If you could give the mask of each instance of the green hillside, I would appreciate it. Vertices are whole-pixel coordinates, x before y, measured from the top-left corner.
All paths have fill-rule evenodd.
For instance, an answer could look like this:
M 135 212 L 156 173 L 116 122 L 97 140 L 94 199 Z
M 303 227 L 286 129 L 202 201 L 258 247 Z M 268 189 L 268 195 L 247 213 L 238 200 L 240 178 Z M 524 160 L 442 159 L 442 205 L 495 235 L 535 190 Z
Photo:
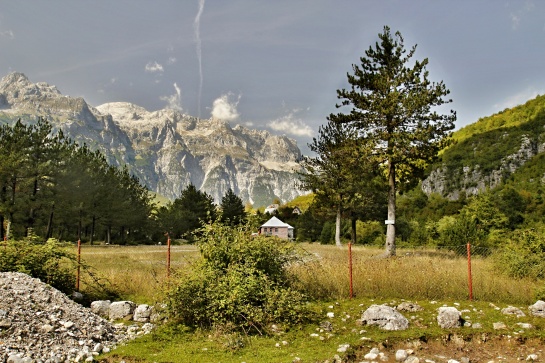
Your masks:
M 506 109 L 496 114 L 487 117 L 481 118 L 476 122 L 466 126 L 457 131 L 453 135 L 453 140 L 456 142 L 461 142 L 475 135 L 482 134 L 493 130 L 516 127 L 535 119 L 543 116 L 545 112 L 545 95 L 542 95 L 530 100 L 523 104 L 510 109 Z
M 539 96 L 525 104 L 479 120 L 475 123 L 456 132 L 453 137 L 455 142 L 441 153 L 439 161 L 431 166 L 429 171 L 443 169 L 444 183 L 443 195 L 451 193 L 457 190 L 464 190 L 475 186 L 480 183 L 490 183 L 490 174 L 500 172 L 501 179 L 505 181 L 511 173 L 529 161 L 528 157 L 538 152 L 539 146 L 545 139 L 545 96 Z M 435 185 L 441 181 L 434 181 Z

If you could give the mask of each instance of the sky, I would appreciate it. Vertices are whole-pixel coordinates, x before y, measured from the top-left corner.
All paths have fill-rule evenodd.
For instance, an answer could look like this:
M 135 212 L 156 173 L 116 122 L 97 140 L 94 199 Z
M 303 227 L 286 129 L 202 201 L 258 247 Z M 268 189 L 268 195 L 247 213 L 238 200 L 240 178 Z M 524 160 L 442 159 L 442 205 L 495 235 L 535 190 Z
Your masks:
M 309 153 L 308 146 L 329 114 L 344 111 L 335 107 L 338 102 L 336 90 L 348 87 L 347 76 L 386 26 L 402 34 L 406 49 L 418 45 L 413 60 L 428 59 L 429 80 L 444 82 L 453 101 L 445 112 L 453 108 L 457 113 L 456 129 L 504 109 L 520 104 L 545 92 L 545 0 L 243 0 L 79 0 L 0 0 L 0 78 L 15 71 L 24 73 L 31 82 L 45 82 L 55 86 L 65 95 L 84 98 L 93 107 L 109 102 L 131 102 L 152 111 L 169 107 L 205 119 L 216 117 L 237 124 L 295 138 L 304 155 Z

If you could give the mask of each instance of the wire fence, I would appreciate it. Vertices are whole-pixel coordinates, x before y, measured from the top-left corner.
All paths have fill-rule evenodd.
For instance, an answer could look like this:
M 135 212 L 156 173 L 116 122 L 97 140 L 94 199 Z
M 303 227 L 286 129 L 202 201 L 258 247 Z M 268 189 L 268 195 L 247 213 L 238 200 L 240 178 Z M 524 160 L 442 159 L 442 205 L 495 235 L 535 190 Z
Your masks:
M 445 246 L 439 246 L 403 247 L 397 249 L 397 256 L 404 257 L 412 257 L 423 256 L 435 258 L 454 259 L 464 259 L 467 263 L 467 285 L 469 300 L 473 300 L 473 282 L 472 259 L 485 259 L 490 257 L 493 253 L 494 249 L 489 247 L 474 245 L 467 243 L 468 244 Z M 349 297 L 353 299 L 354 293 L 354 281 L 353 276 L 354 256 L 351 242 L 348 245 L 348 263 L 349 285 Z
M 472 259 L 488 259 L 494 252 L 493 248 L 469 244 L 461 244 L 452 246 L 439 246 L 399 247 L 397 253 L 397 258 L 410 257 L 427 257 L 441 259 L 447 259 L 460 260 L 460 262 L 455 262 L 459 267 L 461 263 L 467 264 L 467 286 L 469 299 L 473 301 L 473 286 Z M 159 246 L 155 246 L 155 250 L 136 251 L 131 248 L 129 249 L 117 252 L 112 251 L 117 258 L 117 253 L 131 255 L 135 253 L 142 253 L 149 254 L 153 252 L 155 264 L 159 264 L 164 267 L 155 270 L 159 277 L 161 275 L 168 280 L 171 276 L 171 268 L 173 256 L 171 252 L 171 240 L 169 236 L 165 236 L 165 241 Z M 349 297 L 354 298 L 354 286 L 353 269 L 361 266 L 368 257 L 363 257 L 361 253 L 363 247 L 358 244 L 354 252 L 352 244 L 347 244 L 341 251 L 337 250 L 334 246 L 330 246 L 332 250 L 336 250 L 341 254 L 348 253 L 348 261 L 343 258 L 349 277 Z M 80 290 L 80 277 L 82 262 L 82 254 L 81 241 L 77 242 L 77 254 L 76 291 Z M 83 253 L 92 255 L 94 253 L 86 249 Z M 176 250 L 178 254 L 176 258 L 180 258 L 179 251 Z M 158 253 L 164 256 L 159 258 Z M 339 268 L 343 269 L 342 265 L 338 265 Z M 376 247 L 375 251 L 381 251 Z

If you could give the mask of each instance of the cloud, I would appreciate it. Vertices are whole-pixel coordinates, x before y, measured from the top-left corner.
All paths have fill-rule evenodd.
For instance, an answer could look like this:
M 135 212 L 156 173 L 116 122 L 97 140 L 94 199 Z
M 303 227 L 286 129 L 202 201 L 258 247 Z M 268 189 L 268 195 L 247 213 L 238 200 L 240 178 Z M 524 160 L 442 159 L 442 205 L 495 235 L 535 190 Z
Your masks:
M 227 93 L 216 99 L 213 103 L 211 114 L 212 118 L 219 119 L 225 121 L 233 121 L 239 118 L 240 115 L 237 109 L 241 96 L 239 95 L 236 101 L 231 101 L 232 93 Z
M 171 65 L 177 62 L 177 59 L 174 57 L 169 57 L 167 61 L 167 65 Z
M 275 120 L 271 121 L 269 125 L 271 129 L 293 135 L 298 136 L 305 136 L 312 137 L 314 133 L 313 129 L 308 125 L 306 125 L 302 119 L 296 117 L 294 110 L 287 115 Z
M 14 39 L 15 37 L 15 36 L 12 30 L 7 30 L 5 31 L 0 31 L 0 37 L 4 37 L 10 39 Z
M 183 109 L 181 103 L 181 90 L 175 82 L 173 85 L 175 89 L 175 93 L 173 95 L 167 96 L 162 96 L 160 99 L 167 102 L 167 108 L 176 110 L 181 112 Z
M 535 5 L 532 1 L 529 0 L 525 2 L 523 7 L 515 11 L 510 13 L 511 22 L 512 28 L 513 30 L 517 30 L 520 24 L 522 19 L 527 13 L 531 13 L 534 9 Z
M 493 105 L 494 110 L 503 110 L 507 108 L 511 108 L 523 104 L 541 94 L 541 95 L 545 94 L 545 90 L 537 90 L 532 87 L 528 88 L 510 96 L 501 102 Z
M 162 72 L 164 71 L 163 66 L 155 61 L 156 62 L 149 62 L 145 67 L 146 72 L 154 73 L 157 72 Z
M 194 20 L 194 29 L 196 45 L 196 50 L 198 62 L 199 70 L 199 79 L 198 102 L 198 116 L 200 119 L 202 93 L 203 83 L 203 79 L 202 56 L 202 44 L 200 34 L 200 19 L 204 9 L 205 0 L 199 0 L 199 9 L 196 16 Z

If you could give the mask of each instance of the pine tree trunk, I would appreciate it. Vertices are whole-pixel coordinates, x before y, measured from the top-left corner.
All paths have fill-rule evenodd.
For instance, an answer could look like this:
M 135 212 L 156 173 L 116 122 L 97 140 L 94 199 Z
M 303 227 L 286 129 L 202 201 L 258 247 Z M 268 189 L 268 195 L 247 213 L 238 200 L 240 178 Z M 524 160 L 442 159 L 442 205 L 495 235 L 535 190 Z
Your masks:
M 46 240 L 52 237 L 52 228 L 54 212 L 54 203 L 51 209 L 48 221 L 46 235 Z
M 337 247 L 342 247 L 341 238 L 340 240 L 341 222 L 341 206 L 339 205 L 337 209 L 336 218 L 335 240 L 335 242 Z
M 96 218 L 93 214 L 92 221 L 92 222 L 90 234 L 90 245 L 93 245 L 94 240 L 95 228 L 95 224 Z
M 357 218 L 354 216 L 352 216 L 351 219 L 351 243 L 354 245 L 356 243 L 357 235 L 356 230 L 356 226 Z
M 387 225 L 386 237 L 385 248 L 385 257 L 396 256 L 395 236 L 395 225 L 396 203 L 396 196 L 395 173 L 395 165 L 390 160 L 389 167 L 389 182 L 388 205 L 388 211 L 387 218 L 389 222 Z

